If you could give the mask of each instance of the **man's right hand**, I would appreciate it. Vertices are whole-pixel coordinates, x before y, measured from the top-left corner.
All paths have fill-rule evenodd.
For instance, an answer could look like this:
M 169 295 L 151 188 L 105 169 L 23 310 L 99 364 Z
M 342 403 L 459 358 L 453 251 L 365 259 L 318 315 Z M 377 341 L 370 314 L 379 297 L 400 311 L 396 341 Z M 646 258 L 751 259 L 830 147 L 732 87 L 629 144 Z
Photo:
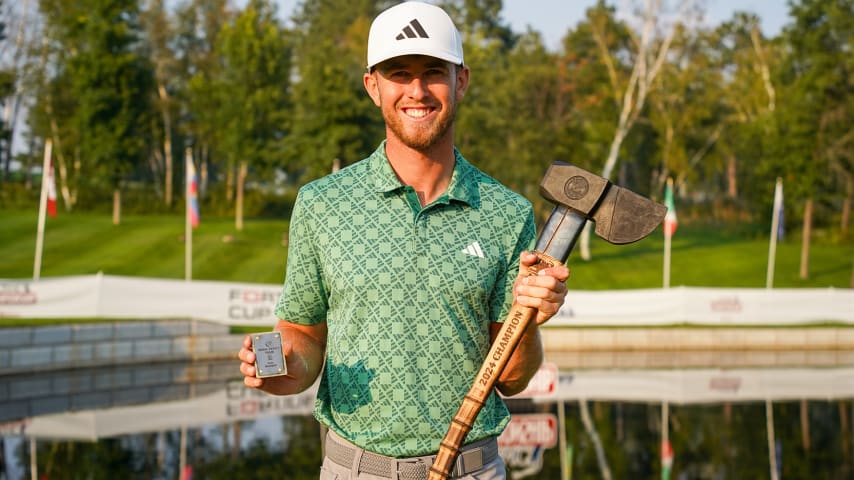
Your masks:
M 257 378 L 255 368 L 256 356 L 252 349 L 252 339 L 250 334 L 243 338 L 242 347 L 237 354 L 240 361 L 239 371 L 244 375 L 243 383 L 248 387 L 259 389 L 268 393 L 279 395 L 285 395 L 299 393 L 311 387 L 319 375 L 322 369 L 325 350 L 327 329 L 325 323 L 309 326 L 300 325 L 280 320 L 275 329 L 282 333 L 282 352 L 285 357 L 288 374 L 281 376 L 262 378 Z

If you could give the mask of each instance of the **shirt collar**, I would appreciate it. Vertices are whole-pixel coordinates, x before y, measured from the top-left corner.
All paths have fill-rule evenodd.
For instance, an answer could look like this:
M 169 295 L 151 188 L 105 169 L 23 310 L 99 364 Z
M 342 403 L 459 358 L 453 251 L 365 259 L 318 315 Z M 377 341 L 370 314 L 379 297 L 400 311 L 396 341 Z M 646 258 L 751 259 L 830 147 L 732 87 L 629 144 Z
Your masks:
M 476 170 L 454 147 L 455 163 L 451 180 L 446 193 L 442 196 L 447 198 L 447 202 L 454 201 L 462 202 L 475 207 L 479 204 L 479 192 L 476 177 Z M 385 140 L 380 145 L 368 159 L 370 173 L 373 177 L 376 191 L 384 193 L 391 192 L 403 188 L 403 186 L 392 168 L 385 153 Z

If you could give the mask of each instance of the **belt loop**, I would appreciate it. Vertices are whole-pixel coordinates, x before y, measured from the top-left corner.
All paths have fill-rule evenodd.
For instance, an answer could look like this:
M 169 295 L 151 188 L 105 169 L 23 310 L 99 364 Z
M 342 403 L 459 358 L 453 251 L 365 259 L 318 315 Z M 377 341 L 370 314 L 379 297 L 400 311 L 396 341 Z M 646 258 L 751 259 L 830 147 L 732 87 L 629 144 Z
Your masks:
M 360 448 L 353 448 L 354 454 L 353 462 L 351 468 L 351 473 L 354 478 L 358 478 L 360 470 L 360 465 L 362 457 L 364 450 Z
M 399 480 L 399 471 L 398 462 L 396 459 L 392 459 L 391 464 L 391 480 Z

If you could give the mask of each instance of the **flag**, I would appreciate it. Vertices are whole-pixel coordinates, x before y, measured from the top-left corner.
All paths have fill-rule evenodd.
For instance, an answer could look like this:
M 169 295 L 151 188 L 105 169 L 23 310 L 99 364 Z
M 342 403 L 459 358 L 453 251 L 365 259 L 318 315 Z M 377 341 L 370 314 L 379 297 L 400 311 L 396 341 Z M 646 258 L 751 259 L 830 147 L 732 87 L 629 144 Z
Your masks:
M 199 223 L 198 187 L 198 179 L 192 159 L 188 156 L 187 161 L 187 201 L 188 205 L 187 212 L 192 227 L 197 227 Z
M 665 191 L 665 206 L 668 208 L 664 220 L 664 230 L 665 236 L 672 237 L 676 230 L 678 223 L 673 196 L 672 179 L 668 178 Z
M 57 212 L 56 207 L 56 189 L 53 164 L 51 160 L 48 170 L 45 174 L 48 176 L 47 189 L 47 211 L 48 215 L 52 217 L 56 217 Z
M 783 210 L 783 188 L 782 179 L 778 177 L 775 184 L 772 212 L 771 228 L 769 236 L 769 245 L 768 266 L 766 274 L 766 288 L 772 288 L 776 256 L 776 247 L 777 241 L 782 239 L 784 233 Z
M 775 199 L 774 201 L 776 209 L 776 214 L 778 218 L 777 222 L 777 241 L 782 240 L 785 232 L 784 217 L 783 185 L 780 181 L 775 189 Z
M 661 476 L 662 480 L 669 480 L 671 474 L 674 457 L 674 453 L 671 445 L 669 440 L 664 440 L 661 445 L 661 454 L 662 474 Z

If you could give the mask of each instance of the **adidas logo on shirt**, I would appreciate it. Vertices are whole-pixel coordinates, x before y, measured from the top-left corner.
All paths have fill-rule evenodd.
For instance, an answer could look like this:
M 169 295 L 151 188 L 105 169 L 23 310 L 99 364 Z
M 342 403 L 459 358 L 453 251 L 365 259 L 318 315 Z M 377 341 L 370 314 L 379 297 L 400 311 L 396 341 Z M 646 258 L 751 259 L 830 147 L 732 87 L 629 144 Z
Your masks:
M 475 241 L 460 251 L 465 254 L 481 258 L 486 258 L 481 247 L 477 241 Z
M 426 31 L 417 19 L 413 19 L 402 29 L 402 33 L 398 34 L 395 40 L 402 40 L 408 38 L 410 39 L 419 37 L 425 39 L 430 38 Z

